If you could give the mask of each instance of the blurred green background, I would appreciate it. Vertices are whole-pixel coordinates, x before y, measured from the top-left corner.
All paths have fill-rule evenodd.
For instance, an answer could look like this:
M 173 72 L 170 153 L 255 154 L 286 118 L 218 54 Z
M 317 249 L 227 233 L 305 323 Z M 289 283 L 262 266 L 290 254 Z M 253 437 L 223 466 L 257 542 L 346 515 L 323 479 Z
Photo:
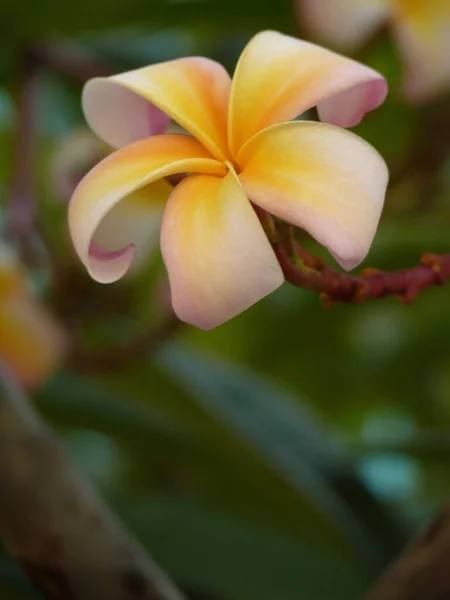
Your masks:
M 280 290 L 230 322 L 208 333 L 189 327 L 168 327 L 156 349 L 142 349 L 111 368 L 70 359 L 33 396 L 36 407 L 58 432 L 71 457 L 160 564 L 192 600 L 356 600 L 450 492 L 450 287 L 427 290 L 407 308 L 392 298 L 354 306 L 338 305 L 324 311 L 317 295 L 285 284 Z M 80 106 L 81 80 L 59 65 L 58 57 L 70 55 L 89 65 L 92 59 L 119 71 L 184 55 L 199 54 L 219 60 L 232 72 L 240 52 L 252 34 L 266 27 L 299 36 L 304 33 L 290 2 L 283 0 L 95 0 L 61 4 L 55 1 L 19 3 L 3 0 L 0 10 L 0 180 L 4 209 L 8 201 L 12 142 L 17 124 L 14 96 L 20 54 L 28 48 L 54 56 L 39 70 L 36 108 L 38 116 L 37 187 L 39 233 L 46 245 L 45 260 L 29 269 L 40 294 L 86 351 L 95 354 L 126 345 L 158 325 L 164 302 L 164 272 L 160 256 L 152 256 L 143 270 L 112 286 L 96 285 L 80 267 L 69 242 L 66 221 L 67 200 L 60 183 L 80 175 L 95 163 L 94 152 L 79 146 L 79 133 L 85 127 Z M 386 159 L 393 175 L 382 223 L 365 266 L 391 269 L 416 264 L 423 251 L 442 252 L 450 250 L 450 112 L 449 95 L 420 106 L 407 105 L 398 92 L 402 65 L 388 33 L 384 33 L 354 56 L 383 72 L 392 88 L 385 106 L 368 115 L 356 131 L 374 145 Z M 36 597 L 5 553 L 0 564 L 0 594 L 3 599 Z M 66 277 L 55 282 L 47 265 L 55 263 Z M 327 255 L 308 239 L 305 245 L 316 254 Z

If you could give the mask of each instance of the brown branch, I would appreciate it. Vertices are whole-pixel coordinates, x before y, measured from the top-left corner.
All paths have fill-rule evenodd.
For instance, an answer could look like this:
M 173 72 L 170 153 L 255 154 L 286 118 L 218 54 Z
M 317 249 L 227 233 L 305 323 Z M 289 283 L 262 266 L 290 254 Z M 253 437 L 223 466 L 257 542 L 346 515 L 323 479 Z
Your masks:
M 369 592 L 364 600 L 445 600 L 450 597 L 450 506 L 448 505 L 437 515 L 425 531 L 405 552 L 391 568 L 386 572 Z
M 50 600 L 136 600 L 183 600 L 180 594 L 127 531 L 121 526 L 91 488 L 69 462 L 56 438 L 33 410 L 29 402 L 3 369 L 0 373 L 0 533 L 9 551 L 20 563 L 36 587 Z
M 450 277 L 450 255 L 439 255 L 428 253 L 422 255 L 420 265 L 391 272 L 384 272 L 374 269 L 367 269 L 359 275 L 344 273 L 330 267 L 322 260 L 314 257 L 296 243 L 296 248 L 301 264 L 296 264 L 288 256 L 285 249 L 278 246 L 275 250 L 287 281 L 296 286 L 320 293 L 325 307 L 337 303 L 355 304 L 369 299 L 382 298 L 388 296 L 396 296 L 405 304 L 409 304 L 420 292 L 429 287 L 443 285 Z
M 121 369 L 126 368 L 144 356 L 147 358 L 162 346 L 176 333 L 185 325 L 180 321 L 174 313 L 170 310 L 155 327 L 134 338 L 130 341 L 122 345 L 118 345 L 111 348 L 106 351 L 94 353 L 89 351 L 81 345 L 76 343 L 73 348 L 72 355 L 69 360 L 69 365 L 77 370 L 85 372 L 107 372 L 119 368 Z
M 404 304 L 410 304 L 420 292 L 431 286 L 442 286 L 450 277 L 450 255 L 439 255 L 428 253 L 422 255 L 420 265 L 386 273 L 373 268 L 365 269 L 359 276 L 333 269 L 323 260 L 312 255 L 296 241 L 294 226 L 283 222 L 275 222 L 272 216 L 258 206 L 254 206 L 255 211 L 274 249 L 286 280 L 291 284 L 320 294 L 325 307 L 329 307 L 334 303 L 356 304 L 369 299 L 382 298 L 395 295 Z
M 43 249 L 34 229 L 36 215 L 35 180 L 34 168 L 36 149 L 36 109 L 37 79 L 39 68 L 35 60 L 26 49 L 18 58 L 16 85 L 14 96 L 17 122 L 13 149 L 12 172 L 6 221 L 6 234 L 13 244 L 19 247 L 25 259 L 33 264 L 39 264 Z
M 84 83 L 91 78 L 111 75 L 115 72 L 113 68 L 99 59 L 82 47 L 74 43 L 68 41 L 58 42 L 41 42 L 32 48 L 31 52 L 36 61 L 43 66 L 46 66 L 66 77 L 80 83 Z
M 155 320 L 152 325 L 146 324 L 141 326 L 141 331 L 129 339 L 111 344 L 108 347 L 94 350 L 89 348 L 80 338 L 76 322 L 83 313 L 74 314 L 72 305 L 64 306 L 66 298 L 62 297 L 58 313 L 64 317 L 71 334 L 72 342 L 72 348 L 68 360 L 68 365 L 78 371 L 87 372 L 109 372 L 116 369 L 125 369 L 143 357 L 147 360 L 162 346 L 177 333 L 185 327 L 185 323 L 179 320 L 172 308 L 169 285 L 165 275 L 153 288 L 153 294 L 155 298 L 153 309 Z M 119 306 L 111 313 L 117 315 L 117 308 L 123 315 L 123 307 Z M 63 293 L 67 288 L 68 284 L 62 283 Z M 86 292 L 82 288 L 81 295 L 85 296 Z M 101 315 L 105 317 L 105 308 Z

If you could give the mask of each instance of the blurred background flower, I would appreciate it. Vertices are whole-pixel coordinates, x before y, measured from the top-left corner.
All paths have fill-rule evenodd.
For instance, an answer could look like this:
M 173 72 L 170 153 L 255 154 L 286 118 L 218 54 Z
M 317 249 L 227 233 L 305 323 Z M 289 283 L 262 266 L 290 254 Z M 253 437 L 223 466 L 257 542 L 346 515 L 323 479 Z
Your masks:
M 67 341 L 66 336 L 61 324 L 56 320 L 40 301 L 31 283 L 12 250 L 3 244 L 0 248 L 0 359 L 6 368 L 11 370 L 26 388 L 35 388 L 46 380 L 61 363 L 66 353 Z
M 300 20 L 304 20 L 306 30 L 319 40 L 339 47 L 343 50 L 353 51 L 367 41 L 385 25 L 390 26 L 404 65 L 402 89 L 406 97 L 412 100 L 423 101 L 450 88 L 450 3 L 446 0 L 295 0 L 295 4 Z
M 65 137 L 55 146 L 51 168 L 50 179 L 53 187 L 52 192 L 55 196 L 63 201 L 68 202 L 81 178 L 96 164 L 110 153 L 111 149 L 88 129 L 79 127 Z
M 294 9 L 293 0 L 129 0 L 81 0 L 64 3 L 3 0 L 0 10 L 2 29 L 0 68 L 0 188 L 2 192 L 2 222 L 7 223 L 12 204 L 33 208 L 29 235 L 12 236 L 21 266 L 34 283 L 33 296 L 7 295 L 10 277 L 0 278 L 0 316 L 3 329 L 3 297 L 11 314 L 25 303 L 29 315 L 37 302 L 49 322 L 58 322 L 68 338 L 65 357 L 60 344 L 45 358 L 51 324 L 37 345 L 32 316 L 19 316 L 5 346 L 0 332 L 0 359 L 8 364 L 8 354 L 17 348 L 19 360 L 31 360 L 26 381 L 34 385 L 32 399 L 37 409 L 57 431 L 68 453 L 151 554 L 191 599 L 234 600 L 356 600 L 450 492 L 450 285 L 425 291 L 407 308 L 392 298 L 352 306 L 336 305 L 324 311 L 316 294 L 286 285 L 235 319 L 208 333 L 180 325 L 171 314 L 161 256 L 151 255 L 132 276 L 108 287 L 92 282 L 81 266 L 69 241 L 66 194 L 104 151 L 97 141 L 80 133 L 85 124 L 80 108 L 81 86 L 87 79 L 188 55 L 204 55 L 220 61 L 231 74 L 241 51 L 254 32 L 269 28 L 323 42 Z M 450 251 L 450 98 L 444 89 L 420 103 L 407 103 L 397 91 L 402 80 L 402 59 L 390 33 L 382 28 L 377 36 L 352 48 L 352 55 L 386 76 L 393 93 L 353 131 L 373 145 L 389 164 L 391 181 L 381 225 L 365 265 L 391 270 L 417 263 L 422 252 Z M 35 598 L 9 557 L 0 553 L 0 597 Z M 324 258 L 326 253 L 303 233 L 300 239 L 307 249 Z M 25 133 L 25 161 L 11 155 Z M 19 195 L 11 180 L 30 183 Z M 36 387 L 44 372 L 51 377 Z M 46 367 L 31 365 L 37 357 Z M 24 101 L 30 82 L 33 93 Z

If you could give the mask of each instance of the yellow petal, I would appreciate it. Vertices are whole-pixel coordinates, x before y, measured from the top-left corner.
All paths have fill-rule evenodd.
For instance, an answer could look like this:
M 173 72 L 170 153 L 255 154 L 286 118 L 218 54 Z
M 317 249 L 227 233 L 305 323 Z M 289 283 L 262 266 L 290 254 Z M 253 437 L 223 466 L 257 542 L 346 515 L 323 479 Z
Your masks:
M 390 0 L 294 0 L 294 5 L 300 21 L 301 26 L 305 26 L 309 33 L 313 34 L 316 40 L 342 48 L 353 49 L 365 41 L 382 23 L 389 16 Z
M 242 170 L 240 179 L 247 194 L 253 202 L 273 214 L 306 230 L 322 244 L 327 247 L 344 268 L 353 268 L 365 258 L 375 234 L 383 204 L 388 177 L 386 165 L 375 149 L 351 132 L 326 124 L 305 121 L 278 125 L 261 132 L 244 146 L 238 156 Z
M 226 134 L 228 101 L 231 82 L 228 74 L 222 66 L 214 61 L 200 57 L 190 57 L 170 61 L 138 69 L 108 78 L 98 78 L 91 80 L 86 84 L 83 94 L 83 108 L 88 122 L 97 135 L 114 147 L 120 147 L 141 139 L 163 132 L 168 122 L 164 115 L 172 118 L 193 135 L 220 160 L 228 158 Z
M 356 125 L 367 112 L 379 106 L 386 97 L 387 85 L 383 77 L 372 69 L 316 45 L 274 32 L 268 31 L 256 35 L 243 51 L 234 75 L 230 99 L 229 126 L 230 148 L 235 155 L 243 144 L 255 134 L 268 126 L 290 120 L 313 106 L 317 106 L 322 120 L 338 125 L 348 127 Z
M 405 65 L 405 74 L 403 88 L 405 95 L 412 100 L 426 100 L 436 94 L 450 89 L 450 0 L 398 0 L 394 5 L 394 30 Z
M 121 278 L 127 271 L 132 261 L 135 242 L 140 242 L 134 236 L 141 231 L 141 225 L 135 219 L 142 219 L 142 211 L 147 201 L 149 211 L 153 213 L 167 198 L 167 187 L 163 185 L 146 189 L 144 193 L 147 200 L 137 202 L 139 210 L 136 210 L 136 203 L 133 199 L 123 207 L 133 209 L 128 219 L 124 219 L 124 213 L 119 208 L 117 213 L 111 212 L 111 216 L 102 228 L 102 222 L 118 203 L 134 192 L 162 178 L 176 173 L 191 172 L 202 172 L 222 176 L 227 172 L 225 166 L 213 159 L 203 146 L 192 137 L 181 135 L 161 135 L 142 140 L 117 151 L 105 159 L 86 175 L 76 189 L 69 205 L 69 228 L 76 251 L 94 279 L 107 284 Z M 118 247 L 100 248 L 96 244 L 92 245 L 97 231 L 103 239 L 108 238 L 111 231 L 115 232 L 111 244 L 120 243 Z
M 169 275 L 173 307 L 180 319 L 203 329 L 212 329 L 243 311 L 281 285 L 283 281 L 283 274 L 268 240 L 250 203 L 246 197 L 234 173 L 229 173 L 224 179 L 201 175 L 191 175 L 175 188 L 164 212 L 161 236 L 161 249 Z

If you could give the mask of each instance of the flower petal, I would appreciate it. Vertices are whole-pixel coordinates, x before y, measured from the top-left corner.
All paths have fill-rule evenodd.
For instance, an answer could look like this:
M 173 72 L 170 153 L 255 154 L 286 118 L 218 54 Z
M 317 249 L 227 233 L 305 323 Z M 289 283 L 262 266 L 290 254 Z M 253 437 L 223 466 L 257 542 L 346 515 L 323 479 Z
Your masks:
M 368 144 L 352 133 L 327 124 L 311 122 L 295 122 L 272 127 L 258 134 L 243 147 L 238 156 L 242 171 L 239 177 L 245 190 L 252 201 L 274 215 L 305 229 L 323 245 L 328 248 L 339 263 L 346 269 L 354 268 L 365 258 L 374 237 L 382 208 L 388 179 L 387 168 L 379 154 Z
M 126 221 L 121 210 L 117 213 L 113 212 L 103 227 L 101 222 L 124 198 L 159 179 L 180 172 L 202 172 L 221 176 L 226 173 L 225 165 L 214 160 L 201 144 L 191 137 L 182 135 L 162 135 L 142 140 L 117 151 L 98 164 L 81 182 L 76 189 L 69 205 L 69 228 L 76 251 L 94 279 L 104 283 L 109 283 L 121 278 L 129 268 L 133 257 L 135 239 L 132 232 L 138 232 L 136 218 L 141 219 L 144 206 L 141 197 L 138 203 L 139 210 L 134 210 Z M 152 212 L 166 200 L 166 188 L 163 186 L 148 188 L 143 193 L 151 191 L 151 198 L 147 196 L 148 210 Z M 121 246 L 129 239 L 128 244 L 115 248 L 108 242 L 108 247 L 104 249 L 90 243 L 96 240 L 97 230 L 104 241 L 113 229 L 122 230 L 115 233 L 113 244 L 120 241 Z M 129 206 L 125 200 L 124 211 L 128 208 L 136 209 L 136 202 L 131 200 Z
M 358 124 L 365 113 L 379 106 L 385 99 L 387 92 L 387 83 L 379 73 L 361 64 L 313 44 L 274 32 L 268 31 L 256 35 L 243 51 L 234 76 L 230 100 L 229 134 L 230 148 L 235 155 L 243 144 L 255 134 L 268 126 L 290 120 L 310 108 L 317 105 L 321 119 L 342 126 L 349 127 Z
M 438 93 L 450 88 L 450 4 L 448 0 L 416 0 L 406 2 L 398 2 L 394 16 L 394 29 L 398 44 L 405 63 L 405 75 L 403 89 L 404 93 L 409 99 L 418 101 L 425 100 Z
M 123 249 L 129 248 L 133 250 L 133 262 L 131 267 L 139 268 L 146 260 L 151 253 L 159 244 L 161 222 L 164 208 L 173 188 L 166 180 L 160 179 L 144 187 L 129 195 L 113 207 L 105 216 L 96 229 L 90 249 L 91 261 L 99 257 L 118 256 L 117 251 L 123 257 Z
M 174 309 L 180 319 L 203 329 L 214 328 L 243 311 L 280 286 L 283 281 L 283 274 L 270 244 L 251 205 L 244 193 L 234 173 L 230 172 L 225 178 L 197 175 L 189 176 L 174 189 L 166 208 L 163 219 L 161 241 L 162 254 L 168 271 Z
M 114 147 L 119 147 L 164 131 L 168 123 L 167 115 L 172 118 L 204 144 L 218 159 L 228 158 L 226 135 L 226 125 L 228 102 L 231 80 L 225 69 L 219 64 L 209 59 L 200 57 L 189 57 L 170 61 L 145 67 L 108 78 L 95 78 L 86 83 L 83 94 L 83 108 L 88 122 L 97 135 Z
M 334 45 L 340 48 L 354 49 L 372 34 L 389 15 L 389 0 L 295 0 L 295 8 L 301 24 L 319 40 L 325 43 Z

